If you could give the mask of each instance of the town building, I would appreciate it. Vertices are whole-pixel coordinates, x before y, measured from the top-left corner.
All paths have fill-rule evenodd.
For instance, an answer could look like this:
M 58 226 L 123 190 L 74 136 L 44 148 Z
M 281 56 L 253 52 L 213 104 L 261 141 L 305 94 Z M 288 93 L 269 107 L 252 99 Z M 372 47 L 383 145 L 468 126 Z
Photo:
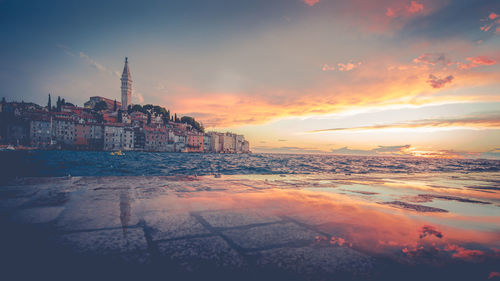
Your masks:
M 52 137 L 51 128 L 51 120 L 50 116 L 46 115 L 39 115 L 37 116 L 33 116 L 30 122 L 30 145 L 36 147 L 44 148 L 48 147 L 51 143 L 51 135 Z
M 192 131 L 187 133 L 187 145 L 186 143 L 187 152 L 203 152 L 204 145 L 203 142 L 204 137 L 203 133 L 193 132 Z
M 93 109 L 97 103 L 103 101 L 106 103 L 107 107 L 108 110 L 112 110 L 114 106 L 114 104 L 116 101 L 118 109 L 122 105 L 120 102 L 99 96 L 92 96 L 94 97 L 90 97 L 90 100 L 84 103 L 84 108 L 91 109 Z
M 51 106 L 50 94 L 48 105 L 43 107 L 33 103 L 19 102 L 7 102 L 3 99 L 0 105 L 0 144 L 30 145 L 36 148 L 49 149 L 60 149 L 99 150 L 113 151 L 122 150 L 133 151 L 184 152 L 197 152 L 232 153 L 249 152 L 249 144 L 242 135 L 228 133 L 210 132 L 204 135 L 202 126 L 192 118 L 178 118 L 177 114 L 170 116 L 170 111 L 162 107 L 154 105 L 131 107 L 132 87 L 132 80 L 127 57 L 125 63 L 121 79 L 121 102 L 100 96 L 92 96 L 81 108 L 58 98 L 57 106 Z
M 144 126 L 145 136 L 145 150 L 148 151 L 167 151 L 168 137 L 168 135 L 166 129 L 162 128 L 158 128 L 150 127 L 146 126 L 145 128 Z
M 52 121 L 52 133 L 53 141 L 60 147 L 70 147 L 74 144 L 75 136 L 75 124 L 72 117 L 71 113 L 65 112 L 55 112 Z
M 122 141 L 124 130 L 123 125 L 119 124 L 105 124 L 104 127 L 104 150 L 110 151 L 121 150 L 122 148 Z

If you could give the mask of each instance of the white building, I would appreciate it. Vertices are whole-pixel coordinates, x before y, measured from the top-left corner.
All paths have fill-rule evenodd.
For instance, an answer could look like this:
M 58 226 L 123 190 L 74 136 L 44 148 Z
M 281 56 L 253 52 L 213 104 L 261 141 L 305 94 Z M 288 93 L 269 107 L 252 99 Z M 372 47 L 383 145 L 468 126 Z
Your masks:
M 107 124 L 105 125 L 104 126 L 104 150 L 112 151 L 115 150 L 121 150 L 122 148 L 122 140 L 124 131 L 123 127 L 117 124 Z
M 30 120 L 30 138 L 32 146 L 41 147 L 47 147 L 51 142 L 51 122 L 50 118 L 41 116 Z

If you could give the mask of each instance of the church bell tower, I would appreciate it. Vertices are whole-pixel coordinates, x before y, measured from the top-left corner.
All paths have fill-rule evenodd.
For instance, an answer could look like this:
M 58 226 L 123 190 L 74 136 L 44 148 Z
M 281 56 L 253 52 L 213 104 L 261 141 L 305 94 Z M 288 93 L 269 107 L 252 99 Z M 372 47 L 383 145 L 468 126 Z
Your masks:
M 126 56 L 125 61 L 125 63 L 121 79 L 121 106 L 122 110 L 127 110 L 128 106 L 131 105 L 132 91 L 132 81 L 130 72 L 128 64 L 128 59 Z

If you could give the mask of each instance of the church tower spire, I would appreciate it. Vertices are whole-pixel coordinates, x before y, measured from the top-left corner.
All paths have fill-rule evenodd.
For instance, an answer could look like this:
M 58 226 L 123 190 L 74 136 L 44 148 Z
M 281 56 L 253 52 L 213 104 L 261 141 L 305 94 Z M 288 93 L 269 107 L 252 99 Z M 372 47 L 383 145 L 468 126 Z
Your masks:
M 129 58 L 125 57 L 125 63 L 121 79 L 121 96 L 122 110 L 127 110 L 128 106 L 131 105 L 132 89 L 132 80 L 128 64 L 128 59 Z

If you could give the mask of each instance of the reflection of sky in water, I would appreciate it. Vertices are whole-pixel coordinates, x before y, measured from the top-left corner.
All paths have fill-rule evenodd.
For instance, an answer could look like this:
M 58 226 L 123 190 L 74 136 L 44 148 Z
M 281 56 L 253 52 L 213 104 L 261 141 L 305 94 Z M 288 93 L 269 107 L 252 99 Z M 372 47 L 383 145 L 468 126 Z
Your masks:
M 314 254 L 333 247 L 375 258 L 383 257 L 402 264 L 432 264 L 437 261 L 442 265 L 464 262 L 471 264 L 497 263 L 500 256 L 500 192 L 497 190 L 500 174 L 472 174 L 394 175 L 390 178 L 386 175 L 350 176 L 344 175 L 273 175 L 223 176 L 217 179 L 212 176 L 192 177 L 87 177 L 71 179 L 52 179 L 70 185 L 65 187 L 71 193 L 70 200 L 56 203 L 64 205 L 64 211 L 54 224 L 63 229 L 81 231 L 92 237 L 93 230 L 97 233 L 118 227 L 126 239 L 134 239 L 139 226 L 150 232 L 150 240 L 159 244 L 196 237 L 220 234 L 244 253 L 250 253 L 290 247 L 307 247 Z M 57 194 L 63 185 L 47 179 L 47 183 L 32 183 L 31 188 L 38 189 L 43 186 L 44 192 L 28 192 L 34 196 Z M 479 191 L 466 187 L 472 185 L 489 186 L 493 189 Z M 77 237 L 74 243 L 86 249 L 91 245 Z M 44 197 L 27 202 L 48 202 Z M 21 208 L 21 214 L 31 210 Z

